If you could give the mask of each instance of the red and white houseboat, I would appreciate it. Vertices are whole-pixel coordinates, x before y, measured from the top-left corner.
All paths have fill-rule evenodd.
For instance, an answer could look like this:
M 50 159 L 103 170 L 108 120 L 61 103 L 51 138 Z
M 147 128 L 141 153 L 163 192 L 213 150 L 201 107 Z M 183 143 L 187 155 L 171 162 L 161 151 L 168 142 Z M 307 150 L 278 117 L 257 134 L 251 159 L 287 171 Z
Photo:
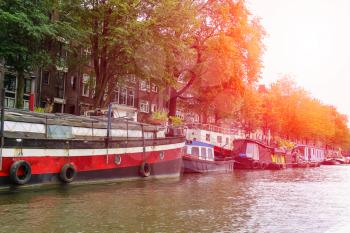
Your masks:
M 185 140 L 183 136 L 165 136 L 165 128 L 129 121 L 125 119 L 113 119 L 110 111 L 107 116 L 93 117 L 82 117 L 63 114 L 52 114 L 36 113 L 14 110 L 7 110 L 4 115 L 2 144 L 0 154 L 0 188 L 13 186 L 52 183 L 70 183 L 103 180 L 135 179 L 149 177 L 178 177 L 181 171 L 182 157 Z

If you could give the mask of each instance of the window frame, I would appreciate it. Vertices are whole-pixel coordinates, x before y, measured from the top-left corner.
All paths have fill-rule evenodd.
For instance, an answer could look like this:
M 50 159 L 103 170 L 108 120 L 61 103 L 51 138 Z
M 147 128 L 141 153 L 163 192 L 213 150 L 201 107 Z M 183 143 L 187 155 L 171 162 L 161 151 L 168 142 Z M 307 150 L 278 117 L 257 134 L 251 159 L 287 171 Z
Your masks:
M 86 97 L 90 97 L 90 87 L 89 83 L 91 78 L 88 74 L 83 74 L 82 85 L 83 83 L 82 88 L 82 96 Z
M 145 100 L 140 100 L 139 106 L 140 112 L 147 113 L 149 113 L 149 101 Z
M 155 93 L 158 93 L 158 86 L 156 84 L 152 83 L 151 86 L 151 91 Z

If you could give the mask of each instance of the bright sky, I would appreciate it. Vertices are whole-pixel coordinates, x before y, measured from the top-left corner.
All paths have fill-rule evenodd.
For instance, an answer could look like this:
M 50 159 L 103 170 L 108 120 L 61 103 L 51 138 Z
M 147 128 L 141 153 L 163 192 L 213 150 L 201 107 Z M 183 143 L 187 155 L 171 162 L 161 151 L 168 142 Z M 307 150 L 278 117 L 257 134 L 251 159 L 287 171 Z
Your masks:
M 346 114 L 350 117 L 350 0 L 247 0 L 249 8 L 253 15 L 261 17 L 261 22 L 268 34 L 267 38 L 265 39 L 266 51 L 264 58 L 263 82 L 268 84 L 278 79 L 281 74 L 290 74 L 298 84 L 311 93 L 312 96 L 319 99 L 326 104 L 331 104 L 337 107 L 340 112 Z

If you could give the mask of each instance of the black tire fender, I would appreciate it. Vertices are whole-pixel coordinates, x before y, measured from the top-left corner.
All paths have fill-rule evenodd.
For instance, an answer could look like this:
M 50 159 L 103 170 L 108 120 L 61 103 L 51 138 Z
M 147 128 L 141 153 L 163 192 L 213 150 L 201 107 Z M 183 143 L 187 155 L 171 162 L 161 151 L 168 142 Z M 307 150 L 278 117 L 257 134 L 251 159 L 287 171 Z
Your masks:
M 255 169 L 259 169 L 260 167 L 260 163 L 256 161 L 255 160 L 252 164 L 252 168 Z
M 10 178 L 13 183 L 18 185 L 22 185 L 27 183 L 30 181 L 32 173 L 32 170 L 30 165 L 27 161 L 21 160 L 20 160 L 13 163 L 10 168 Z M 22 168 L 23 170 L 23 174 L 18 174 L 18 171 Z
M 151 165 L 147 162 L 145 161 L 141 164 L 140 169 L 140 173 L 143 177 L 147 177 L 150 176 L 151 172 Z
M 75 178 L 77 174 L 77 170 L 75 166 L 73 164 L 69 163 L 66 163 L 61 169 L 60 174 L 60 178 L 62 182 L 67 183 L 71 183 Z

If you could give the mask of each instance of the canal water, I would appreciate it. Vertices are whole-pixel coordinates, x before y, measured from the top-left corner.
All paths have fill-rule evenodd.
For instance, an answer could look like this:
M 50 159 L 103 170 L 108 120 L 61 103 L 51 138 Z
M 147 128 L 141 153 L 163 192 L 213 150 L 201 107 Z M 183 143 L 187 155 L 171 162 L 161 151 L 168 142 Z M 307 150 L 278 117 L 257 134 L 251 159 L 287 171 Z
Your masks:
M 0 194 L 0 232 L 270 232 L 350 232 L 350 166 L 324 166 L 320 168 L 300 169 L 289 169 L 282 171 L 237 171 L 226 174 L 192 175 L 184 175 L 179 179 L 153 180 L 130 182 L 61 187 L 47 187 L 34 190 L 16 191 Z

